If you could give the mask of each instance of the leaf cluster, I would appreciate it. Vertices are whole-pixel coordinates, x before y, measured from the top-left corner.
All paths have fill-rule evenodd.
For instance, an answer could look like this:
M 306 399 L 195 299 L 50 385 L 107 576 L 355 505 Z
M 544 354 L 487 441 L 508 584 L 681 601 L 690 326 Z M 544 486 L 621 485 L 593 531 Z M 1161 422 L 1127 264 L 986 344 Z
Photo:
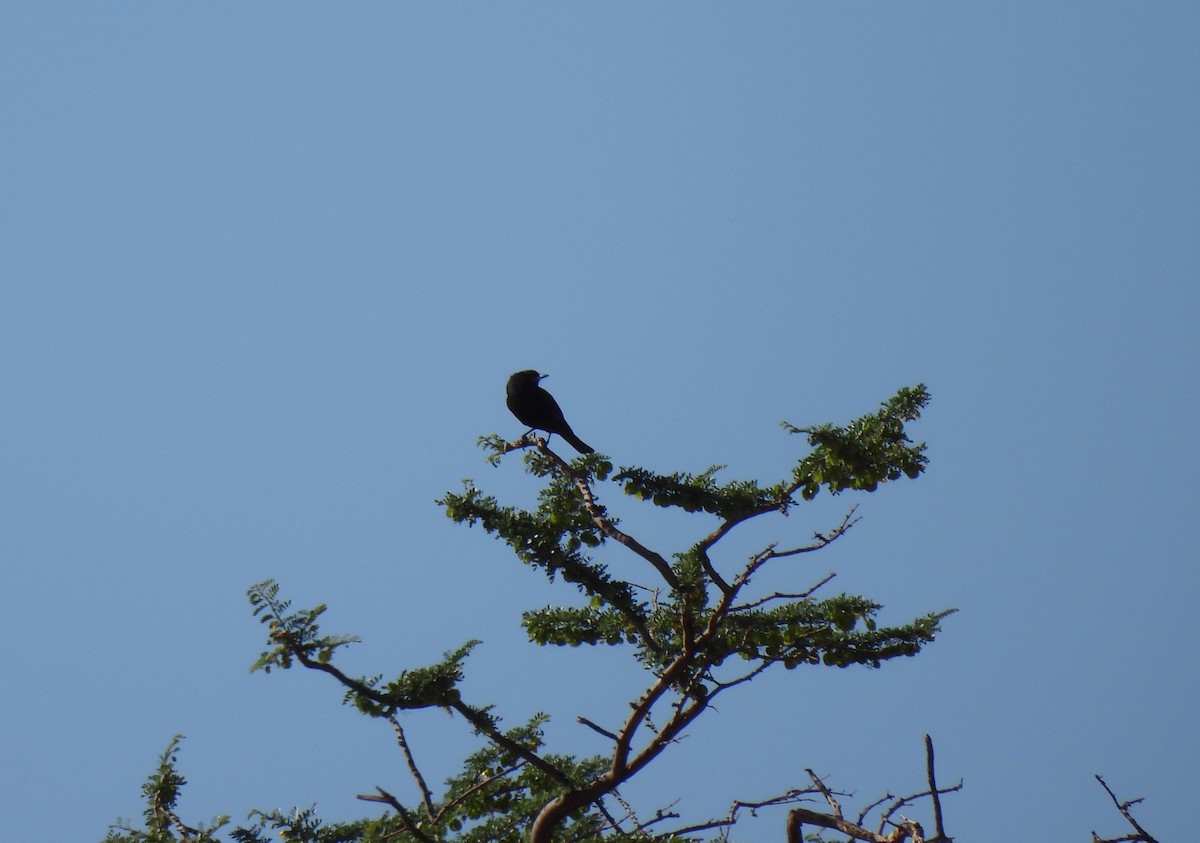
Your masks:
M 185 839 L 195 843 L 218 843 L 216 833 L 229 823 L 228 816 L 217 817 L 208 824 L 190 827 L 183 823 L 176 812 L 177 803 L 186 780 L 177 770 L 177 758 L 182 735 L 176 734 L 159 758 L 158 766 L 142 786 L 142 794 L 146 801 L 144 813 L 144 828 L 135 828 L 132 823 L 119 821 L 112 825 L 102 843 L 167 843 Z
M 290 601 L 278 598 L 278 584 L 271 579 L 250 586 L 248 594 L 254 613 L 269 629 L 269 641 L 275 645 L 261 654 L 251 669 L 267 672 L 273 667 L 288 669 L 298 660 L 303 666 L 331 673 L 346 687 L 346 699 L 362 712 L 374 717 L 386 717 L 398 711 L 435 707 L 450 707 L 460 700 L 456 685 L 463 679 L 463 662 L 479 641 L 468 641 L 456 650 L 445 653 L 442 662 L 402 671 L 395 679 L 385 683 L 378 677 L 349 677 L 331 664 L 333 653 L 339 648 L 359 641 L 356 636 L 322 635 L 316 619 L 327 609 L 323 604 L 311 609 L 290 611 Z
M 805 433 L 814 450 L 797 465 L 792 477 L 804 500 L 813 499 L 823 485 L 833 494 L 849 489 L 875 491 L 879 484 L 905 476 L 916 479 L 926 468 L 925 443 L 912 444 L 905 431 L 904 423 L 917 420 L 930 397 L 923 383 L 915 386 L 902 388 L 876 412 L 866 415 L 843 427 L 826 424 L 803 429 L 784 422 L 784 426 L 790 433 Z

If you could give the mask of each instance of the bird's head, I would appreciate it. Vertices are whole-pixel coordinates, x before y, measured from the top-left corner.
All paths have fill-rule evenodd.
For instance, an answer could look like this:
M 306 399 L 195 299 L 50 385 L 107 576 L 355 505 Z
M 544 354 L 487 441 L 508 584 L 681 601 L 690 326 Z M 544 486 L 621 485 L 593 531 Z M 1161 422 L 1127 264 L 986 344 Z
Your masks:
M 549 375 L 541 374 L 535 370 L 523 370 L 514 373 L 510 376 L 509 383 L 512 386 L 534 386 L 543 378 Z

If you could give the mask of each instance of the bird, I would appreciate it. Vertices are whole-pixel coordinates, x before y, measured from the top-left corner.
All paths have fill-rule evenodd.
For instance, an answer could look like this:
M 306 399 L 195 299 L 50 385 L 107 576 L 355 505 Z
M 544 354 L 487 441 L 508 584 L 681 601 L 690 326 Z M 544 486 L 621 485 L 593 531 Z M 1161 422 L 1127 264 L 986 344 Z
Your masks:
M 566 421 L 560 407 L 551 394 L 539 385 L 539 381 L 548 376 L 533 370 L 522 370 L 512 374 L 508 380 L 506 388 L 508 408 L 519 421 L 533 429 L 539 429 L 551 434 L 559 434 L 581 454 L 589 454 L 595 451 L 578 437 Z

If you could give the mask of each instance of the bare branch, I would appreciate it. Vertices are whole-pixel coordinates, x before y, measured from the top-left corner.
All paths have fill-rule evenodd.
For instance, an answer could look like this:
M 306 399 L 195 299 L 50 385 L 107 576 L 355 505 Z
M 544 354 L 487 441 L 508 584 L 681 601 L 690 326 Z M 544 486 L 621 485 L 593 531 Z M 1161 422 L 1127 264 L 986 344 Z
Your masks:
M 812 769 L 806 767 L 805 771 L 813 782 L 816 788 L 825 798 L 831 807 L 833 812 L 833 816 L 839 819 L 843 817 L 840 805 L 835 798 L 831 790 L 824 784 L 823 780 L 814 773 Z
M 935 831 L 935 836 L 940 839 L 945 837 L 940 797 L 936 782 L 933 744 L 929 734 L 924 734 L 924 740 L 926 751 L 926 760 L 927 780 L 933 808 Z
M 618 736 L 612 732 L 601 727 L 586 717 L 580 716 L 576 717 L 577 722 L 614 741 L 619 740 Z
M 878 827 L 880 834 L 886 825 L 897 826 L 890 818 L 903 807 L 915 803 L 917 800 L 934 795 L 929 791 L 921 791 L 896 799 L 882 815 Z M 950 787 L 939 789 L 938 794 L 956 792 L 962 789 L 964 782 L 960 779 L 958 783 Z M 937 843 L 942 840 L 949 840 L 943 835 L 928 839 L 925 843 Z
M 805 808 L 793 808 L 788 814 L 786 829 L 788 843 L 802 843 L 804 823 L 846 834 L 851 840 L 861 840 L 870 843 L 901 843 L 910 839 L 915 843 L 952 843 L 943 828 L 939 795 L 961 789 L 962 781 L 950 788 L 939 788 L 936 783 L 932 741 L 926 736 L 926 773 L 930 790 L 895 800 L 883 814 L 877 830 L 872 831 L 865 826 L 866 818 L 893 796 L 888 795 L 870 804 L 860 812 L 855 822 L 848 821 L 843 816 L 841 807 L 833 793 L 810 768 L 805 771 L 814 782 L 815 788 L 812 792 L 820 792 L 832 808 L 831 812 L 820 812 Z M 927 838 L 920 823 L 901 814 L 897 823 L 890 818 L 903 806 L 923 797 L 929 797 L 933 802 L 936 828 L 933 836 Z M 884 829 L 889 826 L 891 830 L 885 834 Z
M 831 572 L 804 592 L 792 594 L 777 592 L 746 604 L 731 607 L 729 611 L 731 613 L 749 610 L 776 600 L 794 600 L 805 599 L 812 596 L 815 592 L 831 581 L 836 577 L 836 572 Z
M 884 803 L 895 798 L 895 796 L 889 792 L 879 798 L 862 809 L 859 814 L 856 821 L 859 826 L 864 825 L 867 817 L 872 811 L 878 808 Z
M 746 568 L 735 579 L 733 587 L 737 588 L 749 581 L 751 575 L 769 560 L 813 552 L 822 549 L 835 541 L 843 535 L 861 519 L 854 516 L 858 505 L 854 505 L 848 511 L 839 524 L 827 534 L 813 533 L 814 543 L 785 550 L 776 550 L 776 545 L 772 544 L 752 557 Z
M 1093 830 L 1092 834 L 1094 843 L 1157 843 L 1159 842 L 1137 822 L 1130 809 L 1143 801 L 1143 797 L 1121 802 L 1100 775 L 1096 773 L 1095 778 L 1108 794 L 1110 798 L 1119 811 L 1135 830 L 1137 834 L 1115 838 L 1105 839 L 1099 837 Z
M 433 796 L 417 766 L 406 739 L 403 729 L 395 715 L 391 714 L 386 718 L 391 724 L 396 735 L 397 742 L 401 749 L 405 758 L 406 764 L 420 791 L 427 817 L 434 820 L 435 810 Z
M 724 681 L 713 680 L 714 686 L 714 690 L 710 692 L 709 697 L 710 699 L 718 693 L 746 682 L 750 681 L 770 667 L 782 661 L 782 658 L 774 658 L 764 657 L 759 665 L 752 670 L 741 676 L 735 679 Z
M 811 788 L 805 789 L 792 789 L 780 794 L 763 800 L 753 801 L 736 800 L 731 804 L 730 809 L 725 817 L 683 827 L 664 833 L 667 837 L 684 836 L 716 828 L 727 829 L 738 822 L 738 814 L 743 810 L 748 810 L 753 816 L 757 809 L 795 803 L 817 792 Z

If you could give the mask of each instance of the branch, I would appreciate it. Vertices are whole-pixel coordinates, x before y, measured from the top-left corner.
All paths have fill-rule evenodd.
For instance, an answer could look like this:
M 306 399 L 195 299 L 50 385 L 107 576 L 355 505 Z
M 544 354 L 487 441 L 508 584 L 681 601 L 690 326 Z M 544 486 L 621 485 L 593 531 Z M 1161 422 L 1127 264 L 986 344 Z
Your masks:
M 397 741 L 404 755 L 407 766 L 421 793 L 423 803 L 428 817 L 433 820 L 435 816 L 435 812 L 433 796 L 417 766 L 408 744 L 402 727 L 394 715 L 388 715 L 387 719 L 392 725 L 396 735 Z
M 927 781 L 932 802 L 935 827 L 935 836 L 940 839 L 945 837 L 940 797 L 936 782 L 933 744 L 929 734 L 925 734 L 924 739 L 926 754 Z
M 419 824 L 415 822 L 412 816 L 395 797 L 381 788 L 377 787 L 377 794 L 360 794 L 356 796 L 361 801 L 377 802 L 387 804 L 395 810 L 406 830 L 415 838 L 423 843 L 437 843 L 437 841 L 421 829 Z
M 563 771 L 523 745 L 509 738 L 496 728 L 487 716 L 459 700 L 453 700 L 448 705 L 458 712 L 480 733 L 496 744 L 528 762 L 534 767 L 553 778 L 557 782 L 568 787 L 574 786 L 572 780 Z
M 561 784 L 571 787 L 573 783 L 563 771 L 526 747 L 512 740 L 498 730 L 487 716 L 456 698 L 446 701 L 445 705 L 462 715 L 476 730 L 494 743 L 523 759 Z M 333 676 L 347 688 L 384 707 L 390 705 L 386 696 L 362 681 L 349 676 L 330 663 L 314 660 L 300 648 L 291 643 L 287 634 L 276 635 L 277 640 L 282 640 L 289 650 L 302 665 L 308 668 L 325 672 Z
M 1095 778 L 1108 794 L 1110 798 L 1119 811 L 1135 830 L 1136 834 L 1118 838 L 1104 839 L 1092 832 L 1093 843 L 1158 843 L 1158 841 L 1137 822 L 1130 809 L 1135 805 L 1143 801 L 1143 797 L 1123 802 L 1119 801 L 1115 794 L 1100 775 L 1096 773 Z
M 840 820 L 843 816 L 840 805 L 834 797 L 832 792 L 816 774 L 810 768 L 806 768 L 805 771 L 813 782 L 818 791 L 822 793 L 832 810 L 833 816 Z
M 453 799 L 448 801 L 435 816 L 434 821 L 439 822 L 451 811 L 475 793 L 511 775 L 525 766 L 527 762 L 522 761 L 513 765 L 477 782 L 465 790 Z M 520 789 L 519 784 L 510 789 Z
M 796 600 L 809 598 L 817 591 L 836 577 L 836 572 L 831 572 L 804 592 L 792 594 L 777 592 L 749 603 L 731 607 L 728 611 L 732 613 L 753 609 L 775 600 Z
M 657 756 L 708 704 L 703 700 L 694 700 L 681 704 L 641 750 L 631 756 L 633 739 L 641 723 L 648 720 L 651 709 L 674 684 L 682 679 L 696 652 L 685 644 L 683 651 L 672 660 L 644 693 L 631 706 L 631 714 L 618 731 L 609 770 L 584 787 L 574 787 L 568 782 L 568 790 L 546 804 L 535 819 L 529 837 L 530 843 L 549 843 L 556 827 L 569 813 L 586 805 L 596 803 L 622 785 Z
M 625 812 L 623 820 L 627 819 L 633 822 L 636 831 L 644 833 L 651 826 L 670 819 L 677 819 L 679 814 L 670 810 L 678 800 L 658 809 L 653 817 L 643 823 L 638 817 L 633 808 L 615 788 L 609 795 L 615 799 Z M 613 829 L 624 834 L 620 826 L 621 820 L 614 819 L 609 812 L 605 811 L 605 815 Z
M 935 798 L 935 794 L 928 791 L 922 791 L 897 799 L 881 816 L 879 827 L 880 834 L 886 824 L 896 825 L 890 819 L 900 808 L 913 803 L 922 798 L 927 797 Z M 961 779 L 956 785 L 938 790 L 938 794 L 956 792 L 962 789 L 963 783 Z M 925 843 L 938 843 L 951 839 L 941 835 L 926 839 Z
M 677 577 L 665 559 L 659 554 L 645 547 L 631 536 L 618 529 L 605 515 L 597 502 L 585 476 L 573 470 L 570 465 L 551 449 L 543 439 L 535 438 L 534 443 L 541 452 L 553 461 L 563 475 L 573 482 L 581 492 L 584 506 L 590 517 L 605 536 L 625 546 L 650 563 L 659 573 L 670 587 L 675 590 L 679 585 Z
M 832 809 L 828 812 L 820 812 L 805 808 L 793 808 L 788 814 L 786 829 L 788 843 L 803 843 L 803 824 L 807 824 L 840 832 L 855 840 L 862 840 L 871 843 L 902 843 L 910 838 L 916 843 L 952 843 L 944 830 L 939 795 L 962 789 L 962 782 L 948 788 L 937 788 L 934 770 L 934 757 L 931 739 L 926 735 L 926 772 L 929 789 L 894 801 L 881 818 L 878 829 L 873 831 L 865 827 L 866 817 L 892 796 L 885 796 L 865 808 L 854 823 L 845 819 L 842 810 L 833 793 L 811 769 L 805 769 L 815 785 L 815 792 L 821 792 Z M 933 804 L 935 831 L 933 836 L 925 838 L 921 823 L 901 815 L 901 822 L 895 822 L 890 819 L 901 807 L 923 797 L 929 797 Z M 884 828 L 892 825 L 891 831 L 885 835 Z
M 619 740 L 618 736 L 612 732 L 601 727 L 589 719 L 583 716 L 577 716 L 576 721 L 581 724 L 614 741 L 615 742 Z
M 728 813 L 725 817 L 679 828 L 666 833 L 662 836 L 669 838 L 680 837 L 715 828 L 727 829 L 738 821 L 738 813 L 742 810 L 749 810 L 752 816 L 757 809 L 796 802 L 816 792 L 811 788 L 805 789 L 792 789 L 782 794 L 759 801 L 736 800 L 732 802 Z
M 174 827 L 180 836 L 181 843 L 189 843 L 192 839 L 193 835 L 197 835 L 199 831 L 186 825 L 179 816 L 167 807 L 162 805 L 154 805 L 154 811 L 162 815 L 172 827 Z
M 827 546 L 845 534 L 860 519 L 854 516 L 857 509 L 857 505 L 853 505 L 843 518 L 840 524 L 827 534 L 814 533 L 815 540 L 812 544 L 781 551 L 775 550 L 775 545 L 771 545 L 753 556 L 743 571 L 735 579 L 732 587 L 734 592 L 748 583 L 751 576 L 769 560 L 817 551 Z

